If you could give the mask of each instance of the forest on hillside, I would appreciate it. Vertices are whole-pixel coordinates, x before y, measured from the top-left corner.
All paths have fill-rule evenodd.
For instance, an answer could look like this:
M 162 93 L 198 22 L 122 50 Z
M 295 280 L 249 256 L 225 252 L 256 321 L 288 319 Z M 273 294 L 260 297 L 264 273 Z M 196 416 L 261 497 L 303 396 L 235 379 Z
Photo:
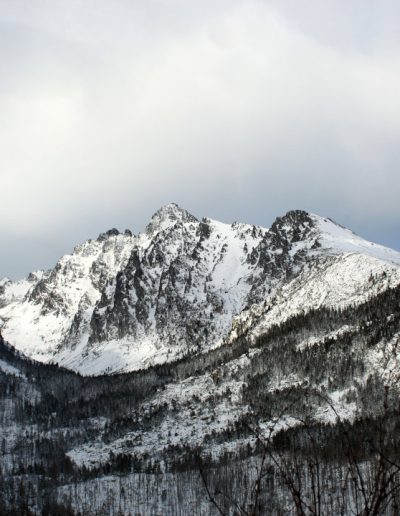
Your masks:
M 400 329 L 400 288 L 389 289 L 359 306 L 342 309 L 319 308 L 297 315 L 254 339 L 248 339 L 245 333 L 234 342 L 203 354 L 185 357 L 175 362 L 132 373 L 94 377 L 85 377 L 54 365 L 46 365 L 28 359 L 0 339 L 0 417 L 1 453 L 0 514 L 242 514 L 247 515 L 274 514 L 397 514 L 399 505 L 400 441 L 400 416 L 397 359 L 397 346 Z M 372 371 L 368 359 L 372 352 L 380 357 L 381 370 Z M 228 411 L 235 411 L 235 417 L 222 422 L 220 407 L 229 402 Z M 205 379 L 210 387 L 206 400 L 195 387 Z M 189 434 L 180 433 L 182 413 L 191 425 Z M 144 446 L 148 437 L 163 444 L 158 447 Z M 89 462 L 91 448 L 98 461 Z M 182 393 L 188 384 L 192 389 L 187 396 Z M 338 392 L 341 405 L 335 403 Z

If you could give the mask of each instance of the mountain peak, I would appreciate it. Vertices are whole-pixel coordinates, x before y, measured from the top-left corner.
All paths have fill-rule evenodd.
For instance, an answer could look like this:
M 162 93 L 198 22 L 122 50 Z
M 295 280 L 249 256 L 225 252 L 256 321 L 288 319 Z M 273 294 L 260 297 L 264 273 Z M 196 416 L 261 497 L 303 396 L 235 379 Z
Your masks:
M 112 228 L 103 233 L 99 234 L 98 238 L 97 239 L 98 241 L 102 241 L 106 240 L 110 237 L 114 236 L 118 236 L 120 233 L 118 229 L 114 228 Z
M 288 211 L 285 215 L 276 218 L 276 219 L 271 227 L 275 225 L 288 224 L 292 226 L 296 225 L 309 224 L 312 222 L 312 218 L 311 214 L 303 210 L 296 209 L 298 210 L 292 210 Z
M 150 234 L 167 228 L 174 224 L 176 221 L 185 222 L 199 222 L 196 218 L 186 210 L 182 208 L 176 203 L 170 203 L 163 206 L 153 214 L 149 223 L 146 228 L 146 232 Z
M 301 210 L 291 210 L 281 217 L 277 217 L 271 226 L 270 231 L 277 243 L 280 241 L 291 242 L 297 242 L 305 239 L 309 234 L 315 225 L 312 217 L 308 212 Z

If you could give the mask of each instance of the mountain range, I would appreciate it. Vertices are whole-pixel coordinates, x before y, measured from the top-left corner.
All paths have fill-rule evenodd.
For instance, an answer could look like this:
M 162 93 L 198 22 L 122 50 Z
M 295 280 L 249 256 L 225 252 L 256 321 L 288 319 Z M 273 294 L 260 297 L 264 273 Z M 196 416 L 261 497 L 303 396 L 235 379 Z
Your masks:
M 297 210 L 276 219 L 269 229 L 241 223 L 226 224 L 206 218 L 200 220 L 175 204 L 169 204 L 156 211 L 143 234 L 135 235 L 127 229 L 123 234 L 114 228 L 75 247 L 71 254 L 63 256 L 52 270 L 33 272 L 24 280 L 13 282 L 3 278 L 0 283 L 0 317 L 4 322 L 3 334 L 10 343 L 29 357 L 40 361 L 56 363 L 84 374 L 101 374 L 136 370 L 209 350 L 235 338 L 244 328 L 256 333 L 303 310 L 324 306 L 334 306 L 360 303 L 390 285 L 395 286 L 400 282 L 400 253 L 367 241 L 329 219 Z

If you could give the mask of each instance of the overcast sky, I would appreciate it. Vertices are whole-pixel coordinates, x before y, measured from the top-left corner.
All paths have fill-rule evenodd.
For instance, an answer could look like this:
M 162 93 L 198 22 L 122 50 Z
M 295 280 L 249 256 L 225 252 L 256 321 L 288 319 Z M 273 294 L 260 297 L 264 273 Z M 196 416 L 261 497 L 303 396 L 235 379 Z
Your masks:
M 60 255 L 70 251 L 75 244 L 113 227 L 141 232 L 154 211 L 167 202 L 176 202 L 198 217 L 207 216 L 227 222 L 235 220 L 269 226 L 276 216 L 296 207 L 331 217 L 367 238 L 400 249 L 400 6 L 396 0 L 201 0 L 0 0 L 0 276 L 17 278 L 34 269 L 52 267 Z

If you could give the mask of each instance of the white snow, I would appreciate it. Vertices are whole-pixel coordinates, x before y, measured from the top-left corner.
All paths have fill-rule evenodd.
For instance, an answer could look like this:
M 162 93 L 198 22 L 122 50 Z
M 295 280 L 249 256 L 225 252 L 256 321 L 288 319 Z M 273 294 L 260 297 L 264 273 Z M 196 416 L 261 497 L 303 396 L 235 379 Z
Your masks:
M 332 339 L 336 340 L 345 335 L 353 333 L 358 330 L 356 326 L 345 325 L 340 328 L 336 330 L 333 330 L 317 337 L 312 336 L 302 340 L 296 345 L 297 350 L 301 351 L 305 349 L 322 343 L 326 340 Z
M 348 229 L 342 227 L 328 219 L 313 214 L 311 216 L 318 227 L 320 237 L 319 239 L 322 249 L 330 251 L 335 254 L 348 253 L 358 253 L 367 255 L 397 266 L 400 265 L 400 253 L 384 246 L 370 242 L 360 237 Z
M 8 363 L 3 360 L 0 359 L 0 371 L 4 373 L 16 376 L 24 376 L 21 372 L 20 370 Z
M 314 414 L 314 418 L 326 424 L 330 423 L 334 424 L 340 421 L 348 420 L 353 421 L 357 413 L 357 406 L 355 402 L 348 403 L 346 400 L 346 395 L 354 389 L 351 388 L 348 388 L 339 390 L 329 393 L 329 400 L 327 400 L 326 404 L 318 408 L 317 409 Z
M 0 287 L 3 287 L 4 291 L 2 295 L 0 295 L 0 306 L 16 302 L 22 302 L 29 291 L 33 288 L 35 284 L 43 278 L 45 273 L 42 271 L 36 271 L 27 278 L 22 279 L 18 281 L 13 282 L 7 278 L 3 278 L 0 282 Z
M 388 342 L 385 338 L 376 346 L 370 350 L 367 357 L 367 361 L 371 367 L 371 369 L 377 372 L 381 377 L 386 385 L 398 388 L 400 381 L 400 333 L 396 333 Z

